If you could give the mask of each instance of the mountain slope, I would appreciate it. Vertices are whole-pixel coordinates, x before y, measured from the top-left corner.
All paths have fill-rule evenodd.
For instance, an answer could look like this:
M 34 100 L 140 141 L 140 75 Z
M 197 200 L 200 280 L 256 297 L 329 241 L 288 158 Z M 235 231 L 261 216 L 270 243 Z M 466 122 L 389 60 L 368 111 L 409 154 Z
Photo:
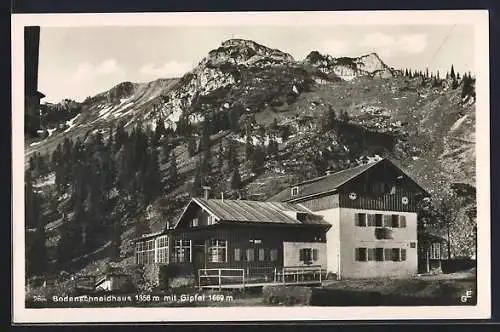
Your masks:
M 327 169 L 338 170 L 358 164 L 367 158 L 377 155 L 391 158 L 434 195 L 441 195 L 452 183 L 467 183 L 475 187 L 475 97 L 463 93 L 464 79 L 458 80 L 455 89 L 451 79 L 438 79 L 421 75 L 408 76 L 384 63 L 375 53 L 355 58 L 336 58 L 313 51 L 302 61 L 297 61 L 287 53 L 269 48 L 254 42 L 240 39 L 227 41 L 207 55 L 194 69 L 178 79 L 162 79 L 147 83 L 124 82 L 83 102 L 79 113 L 63 122 L 68 127 L 50 131 L 50 136 L 26 145 L 26 157 L 36 153 L 50 153 L 66 138 L 84 137 L 88 132 L 102 131 L 106 135 L 110 127 L 122 122 L 130 129 L 137 124 L 154 129 L 159 122 L 172 130 L 170 136 L 163 135 L 160 144 L 171 144 L 169 154 L 161 158 L 160 172 L 166 178 L 171 166 L 170 153 L 175 155 L 178 172 L 178 183 L 153 204 L 155 218 L 141 216 L 146 207 L 137 207 L 137 215 L 129 215 L 127 220 L 148 219 L 151 231 L 160 231 L 166 222 L 172 222 L 188 199 L 202 160 L 208 153 L 201 148 L 209 141 L 212 168 L 208 173 L 218 176 L 212 195 L 230 194 L 231 169 L 227 165 L 217 166 L 219 149 L 226 151 L 229 143 L 234 144 L 239 166 L 242 193 L 251 199 L 264 200 L 293 183 L 323 174 Z M 124 219 L 124 240 L 131 239 L 133 225 Z M 265 155 L 258 158 L 247 152 L 249 146 Z M 204 139 L 204 127 L 210 119 L 209 139 Z M 132 249 L 126 248 L 128 260 Z M 58 218 L 49 220 L 54 225 Z

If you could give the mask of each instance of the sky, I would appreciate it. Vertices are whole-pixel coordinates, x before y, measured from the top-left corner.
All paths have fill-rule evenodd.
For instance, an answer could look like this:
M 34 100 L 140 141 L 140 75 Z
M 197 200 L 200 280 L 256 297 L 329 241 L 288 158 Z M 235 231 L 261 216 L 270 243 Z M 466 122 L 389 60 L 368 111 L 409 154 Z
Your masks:
M 376 52 L 387 65 L 397 68 L 409 68 L 445 72 L 453 65 L 457 72 L 474 72 L 474 29 L 467 25 L 413 25 L 381 26 L 332 25 L 328 26 L 153 26 L 128 27 L 124 26 L 68 27 L 42 27 L 40 38 L 39 73 L 39 90 L 46 95 L 44 102 L 57 102 L 65 98 L 79 101 L 104 91 L 123 81 L 146 82 L 160 78 L 179 77 L 194 67 L 210 50 L 218 48 L 223 41 L 233 38 L 249 39 L 269 47 L 289 53 L 297 60 L 301 60 L 310 52 L 314 50 L 334 56 L 356 56 Z

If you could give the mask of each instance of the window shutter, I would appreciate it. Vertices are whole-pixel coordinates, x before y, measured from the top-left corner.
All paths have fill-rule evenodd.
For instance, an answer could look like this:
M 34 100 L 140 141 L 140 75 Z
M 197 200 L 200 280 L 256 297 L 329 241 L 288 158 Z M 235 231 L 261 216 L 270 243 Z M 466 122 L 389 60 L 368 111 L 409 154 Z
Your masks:
M 317 261 L 318 259 L 318 249 L 313 249 L 312 251 L 312 255 L 313 257 L 312 256 L 313 261 Z
M 406 216 L 402 215 L 400 215 L 399 218 L 399 227 L 402 228 L 406 228 Z
M 299 252 L 299 260 L 301 261 L 305 261 L 305 249 L 300 249 Z
M 400 259 L 401 261 L 405 261 L 406 259 L 406 249 L 401 249 L 401 255 Z
M 355 259 L 356 261 L 360 261 L 360 248 L 355 248 Z
M 383 226 L 386 227 L 391 227 L 392 225 L 392 215 L 383 215 Z
M 373 214 L 369 214 L 367 215 L 368 219 L 368 226 L 375 226 L 375 215 Z
M 234 255 L 235 255 L 234 258 L 235 261 L 240 261 L 241 253 L 239 248 L 235 248 Z
M 393 260 L 392 249 L 390 248 L 385 248 L 384 251 L 384 260 L 387 261 Z
M 355 226 L 361 226 L 360 221 L 360 213 L 355 213 Z

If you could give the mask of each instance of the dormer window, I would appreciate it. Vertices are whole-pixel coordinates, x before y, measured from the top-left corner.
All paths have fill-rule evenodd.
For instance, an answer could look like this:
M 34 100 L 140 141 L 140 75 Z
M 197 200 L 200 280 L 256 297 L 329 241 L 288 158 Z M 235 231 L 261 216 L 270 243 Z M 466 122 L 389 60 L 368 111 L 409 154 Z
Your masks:
M 298 196 L 299 192 L 299 187 L 295 187 L 291 188 L 291 196 Z

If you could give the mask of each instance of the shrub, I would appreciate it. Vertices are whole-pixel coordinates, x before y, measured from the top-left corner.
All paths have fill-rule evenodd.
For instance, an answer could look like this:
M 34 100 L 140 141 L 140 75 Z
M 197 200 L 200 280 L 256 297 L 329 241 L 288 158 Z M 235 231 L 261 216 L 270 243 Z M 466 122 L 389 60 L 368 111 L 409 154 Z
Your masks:
M 160 288 L 165 290 L 171 288 L 187 287 L 195 285 L 195 274 L 193 266 L 190 264 L 172 263 L 167 265 L 161 266 L 159 270 L 159 284 Z
M 311 303 L 312 291 L 311 287 L 285 286 L 263 286 L 263 299 L 265 303 L 271 304 L 275 305 L 280 303 L 288 306 L 299 305 L 308 305 Z

